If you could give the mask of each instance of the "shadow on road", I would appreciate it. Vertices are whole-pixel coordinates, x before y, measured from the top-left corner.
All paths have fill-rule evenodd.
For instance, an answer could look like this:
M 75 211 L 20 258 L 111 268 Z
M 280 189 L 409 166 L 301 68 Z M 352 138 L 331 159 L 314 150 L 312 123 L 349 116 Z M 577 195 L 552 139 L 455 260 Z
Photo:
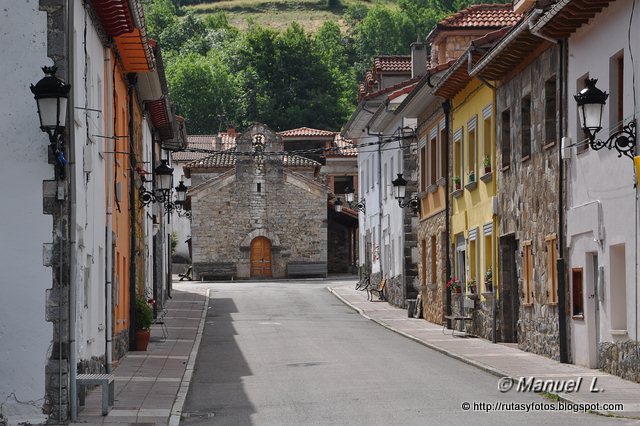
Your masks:
M 255 408 L 250 401 L 243 387 L 243 377 L 253 375 L 235 339 L 237 334 L 233 324 L 232 314 L 239 311 L 231 298 L 210 298 L 203 335 L 196 362 L 193 376 L 183 411 L 181 425 L 207 425 L 211 424 L 252 425 L 250 417 L 255 412 Z

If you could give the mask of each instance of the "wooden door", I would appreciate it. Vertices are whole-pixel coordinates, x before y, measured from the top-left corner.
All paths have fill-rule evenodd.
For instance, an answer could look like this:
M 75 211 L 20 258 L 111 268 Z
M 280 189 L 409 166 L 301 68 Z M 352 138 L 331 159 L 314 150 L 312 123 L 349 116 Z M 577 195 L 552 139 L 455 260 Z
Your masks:
M 251 243 L 251 268 L 250 273 L 251 277 L 272 277 L 271 262 L 271 245 L 270 240 L 265 237 L 256 237 Z

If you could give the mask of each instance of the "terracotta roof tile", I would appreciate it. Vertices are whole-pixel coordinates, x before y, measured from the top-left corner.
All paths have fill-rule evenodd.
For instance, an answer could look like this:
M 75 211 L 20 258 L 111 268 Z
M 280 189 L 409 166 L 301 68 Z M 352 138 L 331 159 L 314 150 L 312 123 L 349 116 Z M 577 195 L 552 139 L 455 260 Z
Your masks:
M 324 130 L 316 129 L 305 127 L 295 129 L 287 130 L 276 133 L 282 137 L 321 137 L 334 136 L 337 132 L 328 131 Z
M 236 160 L 235 147 L 223 152 L 212 154 L 200 159 L 191 162 L 184 167 L 191 169 L 208 168 L 231 168 L 235 166 Z M 295 155 L 285 154 L 283 160 L 285 167 L 320 167 L 321 164 L 313 160 L 301 156 Z
M 336 150 L 328 151 L 326 154 L 327 157 L 353 157 L 357 156 L 357 149 L 353 146 L 353 141 L 349 139 L 345 139 L 339 134 L 337 134 L 334 140 L 332 145 L 336 148 L 341 148 Z
M 513 12 L 511 4 L 478 4 L 469 6 L 469 7 L 451 15 L 437 24 L 437 29 L 453 29 L 476 28 L 486 28 L 491 27 L 498 28 L 515 25 L 522 16 Z
M 383 73 L 411 73 L 411 56 L 406 56 L 381 56 L 374 58 L 374 67 L 373 65 L 374 74 Z
M 195 149 L 210 150 L 216 149 L 216 136 L 212 135 L 189 135 L 187 139 L 187 149 L 191 148 Z M 172 153 L 172 160 L 182 162 L 192 161 L 206 157 L 209 153 L 184 151 L 176 151 Z

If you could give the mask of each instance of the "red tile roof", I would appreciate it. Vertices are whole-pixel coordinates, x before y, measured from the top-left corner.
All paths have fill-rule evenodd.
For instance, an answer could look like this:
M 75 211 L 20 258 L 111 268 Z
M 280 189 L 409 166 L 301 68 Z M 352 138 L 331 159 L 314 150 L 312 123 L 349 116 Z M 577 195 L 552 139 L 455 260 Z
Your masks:
M 412 66 L 411 56 L 382 56 L 374 58 L 374 62 L 373 67 L 374 74 L 383 73 L 411 73 L 411 64 Z
M 332 137 L 338 133 L 324 130 L 316 129 L 305 127 L 295 129 L 287 130 L 276 133 L 282 137 Z
M 508 4 L 482 4 L 472 5 L 444 19 L 437 24 L 437 29 L 454 29 L 477 28 L 486 28 L 491 27 L 500 28 L 506 26 L 514 26 L 522 16 L 513 12 L 512 5 Z
M 381 95 L 394 92 L 406 86 L 414 84 L 420 80 L 420 76 L 416 76 L 415 78 L 409 79 L 386 88 L 372 93 L 360 94 L 359 100 L 365 99 L 366 100 L 373 99 Z
M 326 152 L 326 157 L 357 157 L 357 148 L 354 148 L 353 141 L 349 139 L 345 139 L 339 134 L 337 134 L 332 144 L 334 149 Z
M 231 168 L 235 166 L 236 162 L 236 149 L 235 147 L 226 151 L 209 155 L 203 158 L 191 162 L 186 165 L 185 168 L 193 169 L 206 168 Z M 321 164 L 313 160 L 298 155 L 284 154 L 283 157 L 283 162 L 285 167 L 302 167 L 311 168 L 320 167 Z
M 216 149 L 216 135 L 189 135 L 187 139 L 187 149 L 212 150 Z M 180 151 L 176 151 L 171 153 L 173 161 L 184 162 L 197 160 L 210 155 L 210 153 L 202 152 Z

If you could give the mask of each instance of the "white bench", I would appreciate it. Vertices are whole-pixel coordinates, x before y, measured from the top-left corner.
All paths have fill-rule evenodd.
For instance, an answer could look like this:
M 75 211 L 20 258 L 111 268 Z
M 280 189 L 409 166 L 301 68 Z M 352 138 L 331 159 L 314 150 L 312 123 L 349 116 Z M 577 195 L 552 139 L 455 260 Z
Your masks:
M 78 374 L 76 380 L 77 384 L 79 387 L 80 405 L 84 405 L 84 401 L 86 392 L 83 387 L 89 385 L 102 385 L 102 415 L 105 416 L 109 413 L 110 407 L 112 407 L 114 403 L 114 376 L 110 374 Z

